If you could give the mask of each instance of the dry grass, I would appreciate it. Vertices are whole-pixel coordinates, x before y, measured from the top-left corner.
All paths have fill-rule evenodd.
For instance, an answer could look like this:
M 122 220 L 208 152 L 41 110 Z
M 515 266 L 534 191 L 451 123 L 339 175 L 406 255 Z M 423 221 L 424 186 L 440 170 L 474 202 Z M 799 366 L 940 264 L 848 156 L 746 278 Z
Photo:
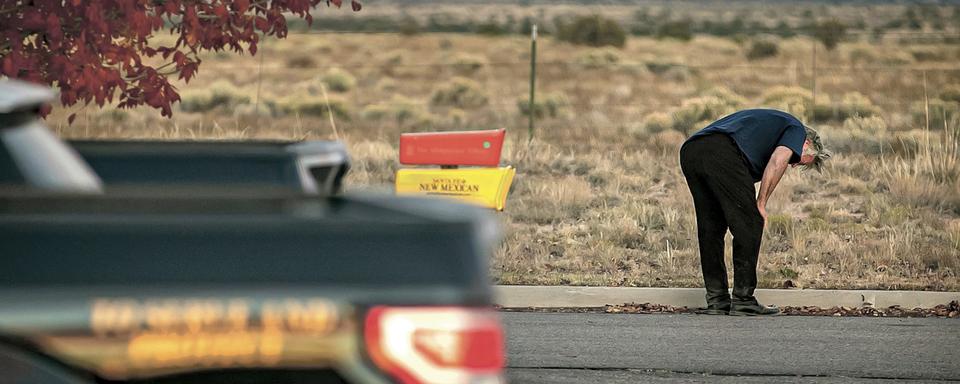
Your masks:
M 552 111 L 540 114 L 535 140 L 526 144 L 526 118 L 517 103 L 527 97 L 528 42 L 519 36 L 494 38 L 440 34 L 405 37 L 394 35 L 292 35 L 285 41 L 270 41 L 263 47 L 264 69 L 259 79 L 256 58 L 208 54 L 196 81 L 179 87 L 211 105 L 214 92 L 226 101 L 203 110 L 180 111 L 169 121 L 148 110 L 127 111 L 84 109 L 72 127 L 65 124 L 66 111 L 57 111 L 49 121 L 64 137 L 244 138 L 329 139 L 334 136 L 324 106 L 295 104 L 317 98 L 312 88 L 319 81 L 339 84 L 334 113 L 341 137 L 349 146 L 356 165 L 348 178 L 349 189 L 390 188 L 397 165 L 396 143 L 400 132 L 450 129 L 509 128 L 503 162 L 517 166 L 518 175 L 502 218 L 507 237 L 491 263 L 495 281 L 507 284 L 563 284 L 645 286 L 698 286 L 701 282 L 691 198 L 678 168 L 677 151 L 686 134 L 712 119 L 737 108 L 774 104 L 810 119 L 818 108 L 831 116 L 871 110 L 876 117 L 832 120 L 820 124 L 828 145 L 838 152 L 822 174 L 789 171 L 770 203 L 771 223 L 765 236 L 760 265 L 760 286 L 779 287 L 787 280 L 800 287 L 960 289 L 960 160 L 957 117 L 947 117 L 947 129 L 933 125 L 928 132 L 914 105 L 924 100 L 923 72 L 915 71 L 914 49 L 923 49 L 924 68 L 951 66 L 960 49 L 954 45 L 909 46 L 865 41 L 841 44 L 836 51 L 818 54 L 818 65 L 835 69 L 819 73 L 816 104 L 811 95 L 810 40 L 799 38 L 778 41 L 779 55 L 762 60 L 762 67 L 746 67 L 748 45 L 711 37 L 697 37 L 689 43 L 631 38 L 624 49 L 609 51 L 576 47 L 547 38 L 540 42 L 539 95 L 559 95 Z M 957 71 L 927 71 L 927 96 L 932 99 L 960 83 Z M 844 68 L 882 61 L 901 69 L 876 70 Z

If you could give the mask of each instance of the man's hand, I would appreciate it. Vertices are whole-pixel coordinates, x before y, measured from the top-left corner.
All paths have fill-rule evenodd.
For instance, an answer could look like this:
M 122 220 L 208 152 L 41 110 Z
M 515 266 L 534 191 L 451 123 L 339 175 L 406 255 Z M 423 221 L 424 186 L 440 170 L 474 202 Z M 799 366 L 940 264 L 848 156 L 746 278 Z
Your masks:
M 758 205 L 757 207 L 759 212 L 763 219 L 764 228 L 766 227 L 767 219 L 767 214 L 765 206 L 761 205 L 758 201 Z
M 759 192 L 757 198 L 757 207 L 764 221 L 764 228 L 767 220 L 766 205 L 768 199 L 773 192 L 787 168 L 789 160 L 792 155 L 792 151 L 788 148 L 784 146 L 778 146 L 774 151 L 766 167 L 762 176 Z

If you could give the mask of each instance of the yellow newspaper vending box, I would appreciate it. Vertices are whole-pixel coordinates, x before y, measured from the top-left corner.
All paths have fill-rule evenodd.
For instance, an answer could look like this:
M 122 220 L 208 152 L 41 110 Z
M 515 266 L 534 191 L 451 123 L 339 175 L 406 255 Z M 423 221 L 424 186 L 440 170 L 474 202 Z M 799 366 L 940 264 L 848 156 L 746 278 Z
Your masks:
M 515 168 L 509 167 L 487 168 L 442 169 L 427 169 L 411 168 L 398 170 L 396 177 L 396 194 L 415 194 L 435 196 L 446 196 L 500 211 L 504 209 L 508 192 L 515 174 Z

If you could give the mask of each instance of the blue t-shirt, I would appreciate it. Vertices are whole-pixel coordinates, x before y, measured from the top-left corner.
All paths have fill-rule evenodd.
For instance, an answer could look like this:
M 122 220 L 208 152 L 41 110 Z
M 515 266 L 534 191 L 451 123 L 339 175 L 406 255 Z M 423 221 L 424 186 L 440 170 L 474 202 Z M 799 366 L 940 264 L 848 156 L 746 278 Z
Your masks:
M 736 112 L 726 116 L 712 123 L 687 139 L 687 143 L 694 138 L 716 133 L 728 134 L 734 140 L 751 165 L 749 170 L 755 181 L 760 181 L 771 156 L 777 146 L 785 146 L 794 152 L 788 163 L 792 164 L 799 162 L 806 136 L 806 131 L 802 122 L 788 113 L 771 109 L 749 109 Z

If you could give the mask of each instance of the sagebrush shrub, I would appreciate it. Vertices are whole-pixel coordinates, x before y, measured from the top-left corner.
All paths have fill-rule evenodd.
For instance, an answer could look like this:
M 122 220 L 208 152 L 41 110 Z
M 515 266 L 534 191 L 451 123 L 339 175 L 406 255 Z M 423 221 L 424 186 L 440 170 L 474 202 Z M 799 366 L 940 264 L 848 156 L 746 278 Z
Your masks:
M 664 131 L 673 129 L 673 120 L 670 114 L 662 112 L 655 112 L 645 117 L 643 125 L 644 131 L 649 134 L 655 134 Z
M 597 47 L 605 46 L 624 47 L 626 39 L 626 32 L 615 20 L 599 15 L 583 15 L 575 17 L 571 22 L 562 22 L 557 25 L 557 38 L 562 41 L 566 41 L 575 44 L 592 46 Z
M 955 85 L 949 86 L 941 91 L 938 98 L 946 102 L 955 102 L 960 103 L 960 86 Z
M 302 55 L 298 55 L 292 57 L 287 60 L 286 64 L 288 68 L 312 68 L 316 66 L 316 62 L 312 56 Z
M 887 134 L 887 126 L 886 122 L 883 118 L 876 116 L 863 117 L 861 116 L 853 116 L 853 117 L 846 119 L 843 124 L 843 128 L 847 130 L 853 130 L 866 132 L 874 135 L 881 136 Z
M 478 83 L 469 79 L 457 77 L 453 79 L 449 82 L 441 85 L 435 89 L 431 98 L 431 103 L 436 106 L 450 106 L 465 109 L 477 108 L 488 104 L 488 97 L 486 93 Z
M 692 28 L 693 21 L 689 19 L 683 19 L 681 20 L 669 21 L 662 24 L 657 28 L 656 35 L 657 39 L 668 38 L 677 39 L 683 41 L 687 41 L 691 40 L 693 35 Z
M 745 56 L 750 60 L 757 60 L 776 56 L 780 52 L 777 43 L 769 40 L 756 40 L 752 42 L 749 50 Z
M 812 94 L 809 90 L 801 87 L 791 86 L 776 86 L 763 93 L 760 97 L 760 105 L 763 106 L 782 110 L 802 119 L 814 110 Z
M 375 121 L 392 120 L 401 125 L 411 121 L 419 120 L 428 114 L 423 104 L 415 100 L 399 95 L 394 95 L 390 100 L 385 102 L 366 106 L 361 113 L 361 117 L 366 120 Z
M 621 55 L 616 49 L 610 48 L 600 48 L 591 50 L 578 54 L 574 60 L 577 66 L 587 69 L 607 69 L 617 66 L 621 61 Z
M 486 66 L 487 62 L 486 58 L 480 56 L 468 54 L 459 54 L 450 59 L 450 64 L 454 71 L 463 76 L 469 76 L 476 73 Z
M 827 50 L 833 50 L 846 35 L 847 26 L 841 22 L 835 19 L 831 19 L 817 24 L 814 33 L 814 37 L 822 43 L 823 43 Z
M 672 112 L 673 123 L 672 129 L 690 134 L 702 128 L 708 123 L 742 108 L 746 100 L 726 88 L 715 88 L 702 92 L 703 96 L 685 100 L 680 107 Z
M 549 117 L 553 118 L 561 116 L 570 102 L 564 93 L 548 93 L 534 99 L 534 116 L 538 118 Z M 522 115 L 529 116 L 530 112 L 530 105 L 528 96 L 518 99 L 517 104 L 518 109 Z
M 219 108 L 230 108 L 250 101 L 250 97 L 228 81 L 220 80 L 205 88 L 183 92 L 181 95 L 180 109 L 185 112 L 204 112 L 213 110 Z
M 737 110 L 738 106 L 729 103 L 715 96 L 705 96 L 685 100 L 678 109 L 674 110 L 672 114 L 673 120 L 673 129 L 690 134 L 702 128 L 708 123 L 722 116 L 733 112 Z
M 296 115 L 320 117 L 326 117 L 332 112 L 335 117 L 346 120 L 350 120 L 350 112 L 349 103 L 343 98 L 332 96 L 325 98 L 321 96 L 292 95 L 287 97 L 267 103 L 273 108 L 274 114 L 279 115 Z
M 356 81 L 355 77 L 345 70 L 338 68 L 332 68 L 320 78 L 321 82 L 326 85 L 327 89 L 333 92 L 343 93 L 348 92 L 354 88 L 356 84 Z

